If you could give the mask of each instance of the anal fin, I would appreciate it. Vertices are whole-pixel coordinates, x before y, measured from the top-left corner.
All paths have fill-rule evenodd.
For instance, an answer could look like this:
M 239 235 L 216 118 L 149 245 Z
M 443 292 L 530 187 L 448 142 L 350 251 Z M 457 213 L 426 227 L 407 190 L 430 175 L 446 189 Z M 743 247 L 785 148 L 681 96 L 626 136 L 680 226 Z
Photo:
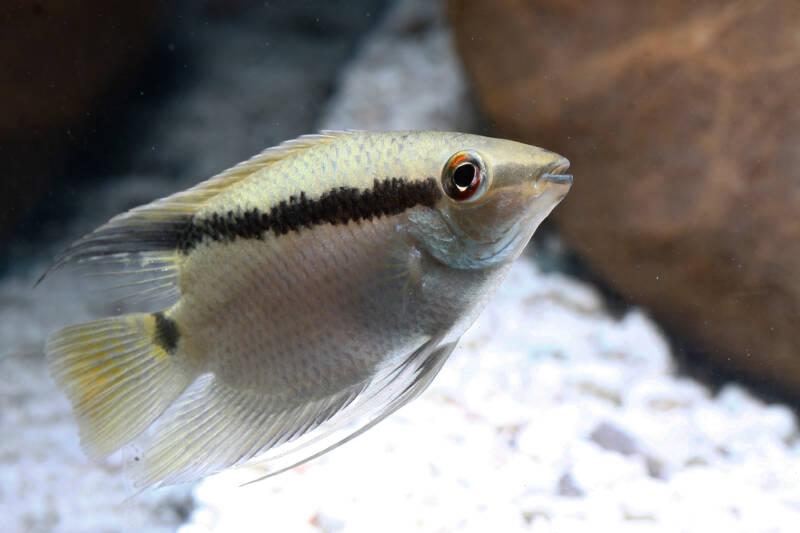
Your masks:
M 312 430 L 342 409 L 358 395 L 359 389 L 354 387 L 325 398 L 306 403 L 297 403 L 288 406 L 266 394 L 248 390 L 238 390 L 223 383 L 212 374 L 205 374 L 198 379 L 164 415 L 153 429 L 152 436 L 143 442 L 139 461 L 132 465 L 133 484 L 141 487 L 156 484 L 169 484 L 189 482 L 231 466 L 242 464 L 264 450 L 278 446 Z
M 231 466 L 241 465 L 252 461 L 271 470 L 269 477 L 326 453 L 369 429 L 421 393 L 431 382 L 455 346 L 455 342 L 439 346 L 432 339 L 407 356 L 384 368 L 370 380 L 353 385 L 332 395 L 306 402 L 298 401 L 290 405 L 268 394 L 250 390 L 238 390 L 223 383 L 211 373 L 201 376 L 158 421 L 150 438 L 143 442 L 139 461 L 133 464 L 132 476 L 135 486 L 143 486 L 189 482 Z
M 374 380 L 362 395 L 328 425 L 322 425 L 319 432 L 274 453 L 268 453 L 256 460 L 260 466 L 271 469 L 271 472 L 245 483 L 250 484 L 277 475 L 323 455 L 344 444 L 368 430 L 420 395 L 432 382 L 457 344 L 456 341 L 436 347 L 431 352 L 429 343 L 406 358 L 400 366 L 394 368 L 382 379 Z

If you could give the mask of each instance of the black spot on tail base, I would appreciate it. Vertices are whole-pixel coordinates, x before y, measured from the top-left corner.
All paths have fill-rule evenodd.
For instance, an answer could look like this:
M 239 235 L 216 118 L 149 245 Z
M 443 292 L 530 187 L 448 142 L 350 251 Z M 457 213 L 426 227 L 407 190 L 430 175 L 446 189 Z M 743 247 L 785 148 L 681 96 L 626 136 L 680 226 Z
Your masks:
M 280 235 L 325 223 L 336 224 L 345 224 L 352 221 L 356 222 L 382 216 L 395 215 L 416 206 L 433 207 L 442 195 L 436 178 L 410 182 L 399 177 L 381 180 L 375 180 L 372 188 L 362 190 L 350 187 L 339 187 L 328 191 L 316 199 L 309 199 L 303 192 L 298 196 L 293 196 L 271 208 L 269 212 L 263 212 L 256 208 L 245 211 L 229 211 L 225 213 L 216 213 L 206 218 L 193 220 L 179 246 L 182 253 L 187 253 L 206 238 L 216 241 L 233 242 L 238 238 L 251 239 L 262 239 L 267 232 Z
M 165 316 L 163 312 L 152 313 L 155 320 L 155 327 L 154 343 L 164 349 L 167 353 L 171 355 L 175 352 L 180 335 L 176 322 L 172 319 Z

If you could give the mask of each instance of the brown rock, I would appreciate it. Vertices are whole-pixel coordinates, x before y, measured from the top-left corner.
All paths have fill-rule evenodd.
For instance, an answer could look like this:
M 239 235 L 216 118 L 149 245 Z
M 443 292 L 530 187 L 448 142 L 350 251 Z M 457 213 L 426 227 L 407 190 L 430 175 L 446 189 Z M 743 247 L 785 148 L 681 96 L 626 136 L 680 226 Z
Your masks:
M 163 0 L 147 0 L 139 2 L 109 2 L 102 0 L 75 2 L 63 0 L 41 1 L 15 1 L 0 3 L 0 62 L 2 66 L 0 135 L 0 236 L 14 222 L 22 218 L 30 205 L 36 202 L 47 189 L 53 174 L 62 163 L 76 137 L 95 124 L 94 117 L 107 101 L 106 97 L 124 78 L 135 79 L 132 75 L 148 56 L 161 27 L 161 20 L 170 2 Z
M 572 0 L 500 1 L 451 0 L 449 6 L 459 49 L 485 111 L 500 134 L 550 148 L 570 157 L 576 180 L 570 195 L 554 214 L 561 229 L 591 265 L 619 292 L 651 309 L 658 318 L 701 346 L 725 365 L 800 397 L 800 107 L 800 1 L 750 0 L 580 2 Z

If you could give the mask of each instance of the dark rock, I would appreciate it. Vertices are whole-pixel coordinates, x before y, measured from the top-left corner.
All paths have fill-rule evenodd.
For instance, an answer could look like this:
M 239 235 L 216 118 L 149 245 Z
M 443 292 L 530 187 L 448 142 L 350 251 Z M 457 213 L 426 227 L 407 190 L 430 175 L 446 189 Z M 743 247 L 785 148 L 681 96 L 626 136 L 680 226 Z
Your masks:
M 607 450 L 614 451 L 626 456 L 632 455 L 638 452 L 634 439 L 624 432 L 611 424 L 603 422 L 593 430 L 589 436 L 590 439 L 601 447 Z
M 49 187 L 56 169 L 61 166 L 83 132 L 93 127 L 100 109 L 109 93 L 125 79 L 129 82 L 149 54 L 161 27 L 160 20 L 170 3 L 163 0 L 148 0 L 141 2 L 108 3 L 101 0 L 91 0 L 77 3 L 65 1 L 3 2 L 0 8 L 0 63 L 3 67 L 3 82 L 0 86 L 1 113 L 0 124 L 0 236 L 7 232 L 11 224 L 24 218 L 30 206 L 40 200 Z
M 559 479 L 557 486 L 557 494 L 561 496 L 573 498 L 580 498 L 585 496 L 585 492 L 578 486 L 572 476 L 569 472 L 565 472 Z
M 550 148 L 569 157 L 576 180 L 568 198 L 553 214 L 562 231 L 611 287 L 635 303 L 646 305 L 660 320 L 726 369 L 800 398 L 800 215 L 800 109 L 796 99 L 800 90 L 799 3 L 764 0 L 731 3 L 724 0 L 694 1 L 581 3 L 569 0 L 499 1 L 450 0 L 449 6 L 460 50 L 482 105 L 499 134 Z
M 666 474 L 664 462 L 659 459 L 651 456 L 646 456 L 646 466 L 648 474 L 650 477 L 658 479 L 666 479 Z

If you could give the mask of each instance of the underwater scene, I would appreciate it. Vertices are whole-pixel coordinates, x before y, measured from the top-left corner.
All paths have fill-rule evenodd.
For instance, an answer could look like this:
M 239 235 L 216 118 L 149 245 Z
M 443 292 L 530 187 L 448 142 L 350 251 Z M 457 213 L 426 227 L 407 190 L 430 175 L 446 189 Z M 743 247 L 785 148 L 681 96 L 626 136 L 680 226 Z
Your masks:
M 231 0 L 68 3 L 42 0 L 10 3 L 0 9 L 0 55 L 5 73 L 0 128 L 0 531 L 12 533 L 109 532 L 679 532 L 795 532 L 800 521 L 800 149 L 799 77 L 800 3 L 783 0 L 619 2 L 428 0 Z

